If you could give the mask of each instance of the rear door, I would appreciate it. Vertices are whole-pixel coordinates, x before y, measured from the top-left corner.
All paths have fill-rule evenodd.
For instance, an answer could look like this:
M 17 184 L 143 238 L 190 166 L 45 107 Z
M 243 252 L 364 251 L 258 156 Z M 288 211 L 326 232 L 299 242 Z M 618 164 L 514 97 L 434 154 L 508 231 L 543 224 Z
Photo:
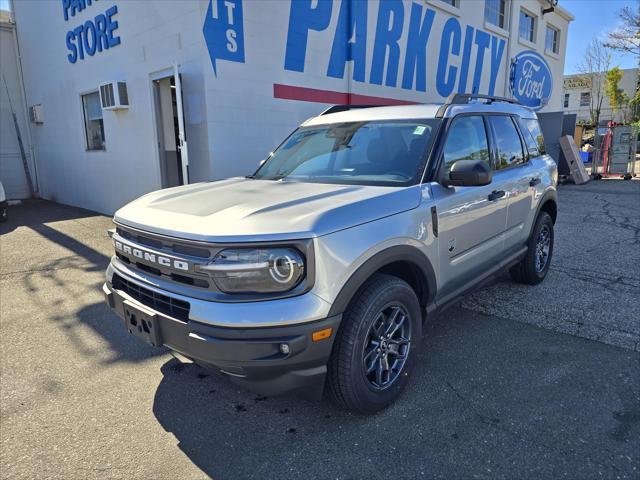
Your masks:
M 504 240 L 504 257 L 524 244 L 528 233 L 528 222 L 533 201 L 533 193 L 535 189 L 530 185 L 535 176 L 535 171 L 528 159 L 528 154 L 517 127 L 515 117 L 504 115 L 492 115 L 488 117 L 495 145 L 495 165 L 494 180 L 502 185 L 505 192 L 508 207 Z
M 507 206 L 506 196 L 494 193 L 503 190 L 495 179 L 492 183 L 486 186 L 465 187 L 443 186 L 439 183 L 432 183 L 432 191 L 437 205 L 439 266 L 441 284 L 440 291 L 443 296 L 454 291 L 473 279 L 492 265 L 503 249 L 503 234 L 506 226 Z M 455 161 L 459 160 L 480 159 L 491 165 L 491 158 L 485 118 L 481 115 L 465 115 L 454 118 L 448 129 L 440 157 L 439 178 L 444 178 Z

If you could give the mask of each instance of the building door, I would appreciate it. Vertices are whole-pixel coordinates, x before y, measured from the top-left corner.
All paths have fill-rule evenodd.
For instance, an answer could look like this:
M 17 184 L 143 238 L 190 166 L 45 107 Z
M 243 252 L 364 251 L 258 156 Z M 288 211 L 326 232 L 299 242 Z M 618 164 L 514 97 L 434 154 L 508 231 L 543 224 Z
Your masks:
M 182 98 L 181 79 L 175 66 L 173 75 L 154 79 L 153 84 L 156 124 L 162 188 L 172 187 L 189 183 L 188 160 L 187 144 L 184 132 L 184 118 L 182 104 Z

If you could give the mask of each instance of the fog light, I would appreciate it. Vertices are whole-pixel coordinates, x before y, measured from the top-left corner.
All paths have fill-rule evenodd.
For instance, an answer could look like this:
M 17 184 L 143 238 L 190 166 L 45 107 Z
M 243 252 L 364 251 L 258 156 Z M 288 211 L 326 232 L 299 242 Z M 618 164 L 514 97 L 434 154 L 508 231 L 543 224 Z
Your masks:
M 289 354 L 290 350 L 289 345 L 285 343 L 281 343 L 279 347 L 281 353 L 285 355 Z

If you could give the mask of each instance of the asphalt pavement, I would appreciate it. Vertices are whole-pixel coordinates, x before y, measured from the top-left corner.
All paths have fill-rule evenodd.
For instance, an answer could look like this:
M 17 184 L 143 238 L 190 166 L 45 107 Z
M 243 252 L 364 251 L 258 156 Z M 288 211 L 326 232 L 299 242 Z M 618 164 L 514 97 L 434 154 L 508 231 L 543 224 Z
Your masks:
M 104 231 L 111 226 L 109 218 L 91 212 L 41 201 L 10 208 L 10 223 L 0 226 L 0 478 L 129 479 L 350 478 L 640 478 L 640 361 L 637 318 L 640 182 L 611 181 L 561 187 L 555 258 L 547 281 L 536 287 L 518 287 L 503 277 L 427 324 L 420 359 L 405 393 L 394 406 L 372 418 L 344 413 L 327 404 L 291 397 L 267 398 L 249 393 L 193 365 L 179 364 L 165 349 L 155 349 L 128 335 L 117 318 L 105 306 L 100 289 L 112 247 Z

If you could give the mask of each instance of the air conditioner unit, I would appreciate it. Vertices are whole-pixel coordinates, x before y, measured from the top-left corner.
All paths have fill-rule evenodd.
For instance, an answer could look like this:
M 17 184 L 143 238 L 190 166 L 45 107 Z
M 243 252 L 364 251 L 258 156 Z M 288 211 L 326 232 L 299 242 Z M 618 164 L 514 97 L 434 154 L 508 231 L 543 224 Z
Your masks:
M 126 83 L 123 81 L 113 81 L 100 84 L 100 92 L 101 106 L 103 110 L 108 110 L 129 109 L 129 103 Z
M 37 104 L 29 107 L 29 116 L 31 123 L 38 124 L 42 124 L 44 120 L 43 115 L 43 111 L 42 106 L 41 104 Z

